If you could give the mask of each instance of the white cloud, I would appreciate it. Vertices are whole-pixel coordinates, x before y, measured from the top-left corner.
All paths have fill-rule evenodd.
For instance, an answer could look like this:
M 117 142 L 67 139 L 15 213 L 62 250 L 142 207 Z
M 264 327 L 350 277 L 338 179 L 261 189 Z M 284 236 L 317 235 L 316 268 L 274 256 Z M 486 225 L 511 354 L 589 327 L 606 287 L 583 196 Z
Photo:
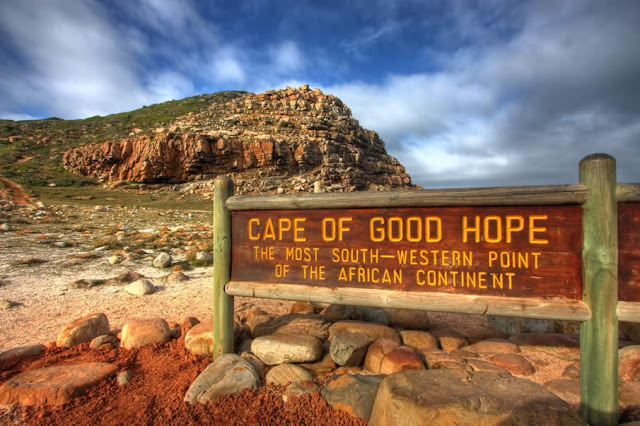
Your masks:
M 216 52 L 213 59 L 213 65 L 215 77 L 220 80 L 238 83 L 242 83 L 246 81 L 247 75 L 243 66 L 238 56 L 237 50 L 231 47 L 227 47 Z
M 282 73 L 301 70 L 304 66 L 304 56 L 295 42 L 291 41 L 285 41 L 280 44 L 269 49 L 269 53 L 275 72 Z
M 388 150 L 406 165 L 415 182 L 428 186 L 472 186 L 561 183 L 574 183 L 577 179 L 577 163 L 584 156 L 594 152 L 608 152 L 617 157 L 622 176 L 640 179 L 640 171 L 629 158 L 630 151 L 637 158 L 640 154 L 640 94 L 635 76 L 640 75 L 640 56 L 631 54 L 640 44 L 640 12 L 633 5 L 613 11 L 605 5 L 576 5 L 557 9 L 554 4 L 536 5 L 521 9 L 521 26 L 511 37 L 501 40 L 479 34 L 484 27 L 474 24 L 473 34 L 484 43 L 465 45 L 441 63 L 442 69 L 437 73 L 421 73 L 391 76 L 378 84 L 350 83 L 325 88 L 343 99 L 364 126 L 378 131 L 387 143 Z M 474 17 L 465 16 L 460 22 L 467 22 Z

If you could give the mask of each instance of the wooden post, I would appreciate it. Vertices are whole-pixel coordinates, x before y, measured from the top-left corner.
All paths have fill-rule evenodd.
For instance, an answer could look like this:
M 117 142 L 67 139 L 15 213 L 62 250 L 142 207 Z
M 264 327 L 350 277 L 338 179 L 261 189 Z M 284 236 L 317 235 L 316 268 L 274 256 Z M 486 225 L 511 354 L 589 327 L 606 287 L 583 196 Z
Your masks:
M 581 354 L 581 413 L 587 423 L 596 425 L 613 425 L 618 423 L 618 321 L 616 311 L 618 287 L 616 174 L 615 158 L 605 154 L 594 154 L 584 158 L 580 163 L 580 181 L 589 191 L 589 197 L 583 207 L 583 301 L 590 307 L 592 315 L 590 319 L 582 323 L 580 330 Z
M 233 316 L 234 302 L 233 297 L 225 293 L 225 286 L 230 279 L 231 265 L 231 215 L 225 204 L 226 200 L 233 195 L 233 181 L 227 176 L 218 176 L 214 183 L 214 239 L 213 243 L 214 247 L 213 305 L 213 355 L 214 359 L 225 353 L 232 353 L 234 349 L 234 325 Z

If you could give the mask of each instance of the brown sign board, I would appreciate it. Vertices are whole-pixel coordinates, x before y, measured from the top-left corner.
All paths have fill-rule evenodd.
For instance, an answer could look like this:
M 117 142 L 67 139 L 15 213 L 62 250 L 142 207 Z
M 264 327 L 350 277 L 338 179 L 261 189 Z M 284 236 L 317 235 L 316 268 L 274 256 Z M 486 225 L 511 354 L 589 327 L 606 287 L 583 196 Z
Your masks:
M 619 292 L 618 297 L 620 301 L 635 302 L 640 302 L 640 203 L 618 203 L 618 259 L 619 271 L 618 275 L 619 285 Z
M 239 281 L 338 287 L 345 287 L 494 296 L 580 299 L 582 292 L 582 210 L 579 205 L 565 206 L 470 207 L 384 208 L 329 210 L 264 210 L 232 212 L 232 246 L 231 281 Z

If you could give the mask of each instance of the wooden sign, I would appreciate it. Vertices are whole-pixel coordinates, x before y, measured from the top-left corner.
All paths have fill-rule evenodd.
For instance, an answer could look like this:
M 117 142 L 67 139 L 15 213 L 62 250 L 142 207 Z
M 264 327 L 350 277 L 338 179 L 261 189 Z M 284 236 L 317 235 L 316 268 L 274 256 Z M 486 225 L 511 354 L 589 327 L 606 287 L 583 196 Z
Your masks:
M 231 280 L 270 283 L 359 288 L 499 296 L 581 299 L 581 280 L 582 212 L 580 206 L 520 206 L 506 207 L 389 208 L 332 210 L 294 210 L 232 211 L 232 255 Z

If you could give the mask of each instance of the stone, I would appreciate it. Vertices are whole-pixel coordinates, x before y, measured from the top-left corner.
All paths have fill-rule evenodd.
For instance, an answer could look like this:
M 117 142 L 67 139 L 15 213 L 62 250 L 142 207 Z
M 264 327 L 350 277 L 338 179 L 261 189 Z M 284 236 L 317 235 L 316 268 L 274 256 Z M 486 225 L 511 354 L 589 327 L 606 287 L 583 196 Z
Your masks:
M 506 369 L 513 374 L 528 376 L 535 373 L 535 369 L 532 363 L 526 357 L 513 353 L 498 353 L 490 356 L 490 361 L 495 364 Z
M 91 388 L 104 380 L 115 376 L 118 368 L 115 364 L 101 363 L 86 363 L 82 364 L 52 366 L 23 372 L 7 380 L 0 388 L 0 405 L 7 405 L 19 403 L 25 405 L 62 405 L 79 396 L 83 395 Z
M 544 387 L 551 392 L 568 403 L 574 406 L 579 407 L 581 400 L 581 390 L 579 381 L 563 379 L 556 379 L 545 383 L 544 382 Z
M 540 351 L 568 361 L 579 361 L 580 357 L 580 340 L 579 335 L 575 334 L 543 333 L 525 333 L 514 335 L 508 339 L 524 349 Z
M 277 193 L 279 188 L 289 192 L 312 190 L 309 183 L 319 181 L 329 191 L 350 191 L 372 189 L 400 189 L 412 187 L 411 180 L 398 160 L 387 153 L 383 141 L 377 133 L 362 128 L 347 106 L 335 96 L 294 89 L 289 95 L 283 90 L 277 97 L 266 94 L 243 94 L 226 102 L 213 102 L 211 107 L 194 114 L 177 118 L 172 125 L 156 133 L 134 134 L 127 138 L 67 150 L 62 157 L 63 166 L 74 173 L 106 179 L 111 182 L 125 180 L 133 182 L 161 182 L 172 183 L 198 181 L 197 176 L 234 173 L 234 179 L 242 181 L 238 188 L 239 193 L 257 191 L 267 193 Z
M 425 359 L 428 369 L 440 369 L 444 368 L 449 369 L 458 369 L 467 370 L 468 368 L 467 362 L 461 357 L 449 352 L 438 350 L 426 350 L 422 352 Z
M 562 378 L 566 379 L 575 380 L 579 380 L 580 378 L 580 367 L 581 365 L 580 361 L 577 361 L 567 367 L 564 372 L 562 376 Z
M 69 247 L 69 243 L 65 241 L 54 242 L 54 246 L 60 248 L 65 248 Z
M 239 355 L 244 359 L 251 364 L 260 377 L 263 378 L 265 377 L 266 369 L 266 365 L 257 357 L 249 352 L 244 351 Z
M 460 348 L 469 344 L 466 337 L 461 334 L 451 330 L 439 330 L 432 333 L 438 338 L 441 349 L 449 352 Z
M 407 309 L 389 308 L 384 308 L 389 318 L 389 325 L 396 327 L 400 327 L 404 329 L 413 330 L 428 330 L 430 326 L 429 313 L 427 311 Z
M 360 365 L 366 353 L 369 346 L 373 340 L 369 335 L 347 331 L 343 331 L 335 335 L 331 341 L 330 350 L 331 357 L 335 361 L 337 365 L 344 366 L 349 366 Z
M 146 279 L 139 279 L 127 285 L 124 289 L 127 292 L 133 295 L 142 296 L 155 293 L 157 289 L 154 284 L 150 281 Z
M 111 265 L 115 265 L 120 263 L 124 260 L 123 259 L 121 256 L 115 255 L 113 255 L 108 258 L 108 263 Z
M 269 317 L 264 321 L 260 322 L 252 328 L 253 337 L 258 337 L 275 333 L 294 334 L 304 334 L 313 336 L 319 339 L 326 339 L 329 334 L 329 328 L 331 324 L 324 316 L 315 314 L 290 314 L 274 317 Z M 256 317 L 247 318 L 247 324 Z M 261 315 L 259 318 L 263 318 Z
M 197 318 L 193 317 L 185 317 L 182 321 L 181 323 L 180 334 L 186 338 L 186 335 L 191 328 L 200 323 L 200 322 Z
M 359 374 L 361 373 L 363 369 L 359 366 L 343 366 L 335 369 L 332 373 L 332 375 L 352 375 Z
M 502 339 L 488 339 L 476 343 L 470 346 L 466 349 L 482 354 L 495 353 L 517 353 L 521 351 L 518 345 L 510 341 Z
M 383 338 L 375 341 L 370 345 L 365 356 L 364 367 L 367 370 L 377 374 L 380 370 L 382 362 L 386 355 L 401 344 L 393 340 Z
M 403 370 L 412 369 L 425 369 L 425 365 L 417 354 L 416 354 L 414 350 L 406 346 L 400 346 L 395 348 L 386 355 L 382 361 L 378 373 L 383 374 L 392 374 Z
M 0 299 L 0 309 L 4 310 L 8 310 L 13 308 L 19 306 L 19 303 L 11 301 L 11 300 L 4 299 Z
M 506 334 L 511 335 L 526 333 L 555 333 L 555 324 L 553 320 L 539 319 L 494 316 L 490 315 L 486 317 L 488 324 L 493 328 Z
M 59 333 L 57 337 L 57 347 L 71 347 L 85 342 L 89 342 L 98 336 L 108 334 L 110 330 L 108 320 L 105 314 L 101 313 L 95 313 L 78 319 L 66 325 Z
M 202 264 L 209 265 L 213 263 L 213 257 L 211 253 L 203 251 L 196 252 L 195 261 L 198 263 Z
M 322 390 L 321 395 L 334 409 L 344 411 L 355 417 L 363 419 L 369 419 L 382 378 L 381 376 L 348 375 L 332 376 L 326 383 Z
M 13 348 L 0 353 L 0 371 L 6 369 L 10 369 L 25 359 L 33 357 L 40 356 L 46 347 L 40 343 L 35 345 L 31 345 Z
M 407 346 L 413 347 L 420 350 L 425 349 L 439 349 L 439 344 L 438 339 L 431 333 L 425 331 L 413 330 L 401 330 L 400 333 L 402 340 L 403 344 Z
M 180 271 L 174 271 L 167 276 L 167 281 L 173 283 L 186 281 L 190 279 L 187 275 Z
M 10 224 L 5 222 L 0 225 L 0 231 L 6 232 L 10 232 L 12 230 Z
M 315 307 L 312 303 L 304 301 L 296 301 L 291 307 L 289 313 L 294 314 L 294 313 L 303 314 L 311 314 L 315 313 Z
M 117 383 L 120 387 L 121 386 L 127 385 L 130 381 L 132 379 L 133 375 L 130 370 L 126 370 L 121 372 L 117 375 Z
M 162 252 L 153 261 L 153 263 L 154 267 L 159 268 L 166 268 L 170 267 L 172 263 L 172 259 L 170 255 L 167 253 Z
M 334 336 L 338 333 L 346 331 L 362 333 L 374 339 L 386 338 L 394 341 L 400 344 L 400 337 L 397 331 L 390 327 L 384 325 L 365 322 L 346 320 L 348 321 L 339 321 L 330 326 L 328 340 L 332 340 Z
M 309 380 L 301 381 L 294 382 L 287 386 L 282 396 L 283 402 L 286 404 L 293 399 L 305 394 L 308 394 L 321 391 L 320 390 L 319 386 L 312 381 Z
M 209 320 L 195 325 L 189 329 L 185 336 L 185 347 L 193 355 L 213 355 L 213 320 Z
M 112 348 L 116 348 L 120 346 L 120 341 L 115 336 L 109 335 L 101 335 L 91 340 L 89 347 L 92 349 L 97 350 L 106 345 L 111 345 Z
M 275 334 L 257 337 L 252 341 L 251 348 L 252 352 L 267 365 L 275 365 L 287 363 L 305 363 L 318 361 L 323 356 L 323 348 L 322 343 L 318 338 L 305 334 L 292 334 L 279 333 Z
M 619 391 L 620 409 L 626 409 L 632 406 L 640 407 L 640 382 L 626 382 L 619 385 Z
M 273 384 L 279 386 L 284 386 L 291 383 L 302 381 L 312 381 L 315 375 L 308 370 L 298 365 L 289 363 L 287 364 L 283 364 L 277 365 L 270 369 L 265 376 L 265 380 L 267 384 Z
M 127 321 L 122 328 L 121 337 L 121 346 L 126 349 L 131 349 L 151 344 L 165 343 L 170 340 L 171 335 L 171 331 L 166 321 L 160 318 L 155 318 L 151 319 L 136 319 Z
M 474 371 L 478 371 L 491 372 L 498 374 L 512 375 L 507 369 L 506 369 L 490 362 L 485 361 L 478 359 L 467 359 L 466 362 L 469 367 Z
M 619 373 L 619 379 L 625 382 L 640 381 L 640 345 L 631 345 L 618 350 L 619 365 L 618 369 Z
M 325 353 L 319 361 L 312 363 L 304 363 L 300 365 L 309 370 L 313 372 L 318 377 L 331 373 L 337 368 L 337 364 L 333 360 L 330 353 Z
M 369 425 L 416 424 L 442 425 L 459 424 L 478 425 L 519 424 L 570 425 L 584 425 L 579 413 L 571 408 L 567 403 L 539 385 L 527 380 L 486 372 L 468 372 L 461 370 L 439 369 L 437 370 L 410 370 L 387 376 L 380 385 L 369 421 Z
M 211 402 L 226 395 L 234 394 L 246 389 L 256 389 L 260 387 L 260 379 L 257 373 L 253 368 L 250 363 L 235 354 L 224 354 L 219 357 L 206 368 L 195 380 L 185 394 L 184 401 L 192 405 L 199 403 Z

